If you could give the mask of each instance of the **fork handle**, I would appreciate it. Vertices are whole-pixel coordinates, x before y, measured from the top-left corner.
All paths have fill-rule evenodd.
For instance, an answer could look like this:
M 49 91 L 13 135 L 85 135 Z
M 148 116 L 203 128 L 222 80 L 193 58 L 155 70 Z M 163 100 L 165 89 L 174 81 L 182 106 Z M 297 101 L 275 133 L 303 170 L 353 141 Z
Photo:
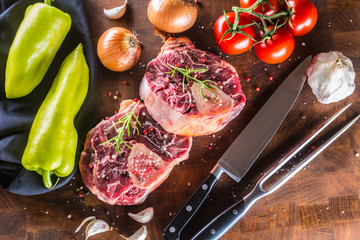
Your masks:
M 203 240 L 208 239 L 215 240 L 219 239 L 230 229 L 244 216 L 249 207 L 247 207 L 243 199 L 242 199 L 236 203 L 226 210 L 219 215 L 208 224 L 199 231 L 196 235 L 191 238 L 191 240 Z

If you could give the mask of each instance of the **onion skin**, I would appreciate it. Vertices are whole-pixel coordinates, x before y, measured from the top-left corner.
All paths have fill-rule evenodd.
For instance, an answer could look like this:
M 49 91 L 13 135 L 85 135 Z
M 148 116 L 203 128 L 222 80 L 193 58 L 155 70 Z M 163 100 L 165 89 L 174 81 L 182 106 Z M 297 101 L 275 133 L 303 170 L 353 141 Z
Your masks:
M 193 26 L 196 20 L 197 16 L 197 9 L 193 0 L 151 0 L 149 3 L 147 12 L 149 20 L 157 29 L 170 33 L 178 33 L 183 32 L 187 30 Z
M 120 27 L 113 27 L 104 32 L 101 36 L 98 42 L 97 49 L 98 56 L 103 65 L 107 68 L 113 71 L 122 72 L 128 70 L 136 65 L 140 57 L 141 51 L 141 46 L 135 34 L 124 28 Z

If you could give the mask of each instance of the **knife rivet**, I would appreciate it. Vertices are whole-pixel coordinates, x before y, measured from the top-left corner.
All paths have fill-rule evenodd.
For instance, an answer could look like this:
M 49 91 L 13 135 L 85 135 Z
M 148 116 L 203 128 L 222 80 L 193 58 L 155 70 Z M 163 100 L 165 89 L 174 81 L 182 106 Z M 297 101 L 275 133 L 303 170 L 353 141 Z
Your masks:
M 238 210 L 234 209 L 233 208 L 233 213 L 234 215 L 238 214 Z
M 169 231 L 172 233 L 174 233 L 176 231 L 175 227 L 170 227 Z
M 210 232 L 213 236 L 216 232 L 215 229 L 211 229 Z
M 208 189 L 208 185 L 207 184 L 203 184 L 202 187 L 203 190 L 207 190 Z
M 192 211 L 192 208 L 189 204 L 187 207 L 186 205 L 186 209 L 188 212 Z

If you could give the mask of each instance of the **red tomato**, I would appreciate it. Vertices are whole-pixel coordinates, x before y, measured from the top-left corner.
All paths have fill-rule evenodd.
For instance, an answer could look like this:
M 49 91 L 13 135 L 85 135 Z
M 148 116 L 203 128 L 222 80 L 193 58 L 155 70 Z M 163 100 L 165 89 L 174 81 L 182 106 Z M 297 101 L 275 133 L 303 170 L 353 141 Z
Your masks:
M 268 4 L 264 4 L 264 13 L 263 13 L 263 9 L 262 4 L 258 4 L 260 5 L 253 11 L 260 14 L 263 14 L 266 16 L 268 16 L 272 15 L 279 10 L 280 6 L 278 0 L 270 0 L 268 1 L 271 6 L 271 8 Z M 240 4 L 241 8 L 248 8 L 252 6 L 257 0 L 240 0 Z M 250 19 L 255 20 L 259 20 L 258 18 L 250 14 L 246 14 Z
M 236 33 L 230 40 L 231 33 L 226 34 L 222 40 L 224 34 L 229 28 L 229 27 L 225 19 L 224 14 L 217 19 L 214 25 L 213 33 L 216 42 L 222 51 L 228 54 L 233 55 L 239 54 L 244 52 L 250 49 L 254 41 L 242 33 Z M 251 36 L 254 40 L 255 36 L 255 31 L 253 26 L 249 26 L 240 30 Z M 239 25 L 246 25 L 251 23 L 251 21 L 245 17 L 241 15 L 239 21 Z M 233 24 L 235 19 L 235 12 L 225 13 L 230 23 Z
M 288 0 L 289 6 L 290 6 L 290 10 L 292 14 L 290 18 L 292 28 L 288 22 L 286 26 L 289 30 L 294 36 L 302 36 L 310 32 L 314 27 L 317 21 L 318 16 L 316 7 L 314 5 L 310 0 Z
M 276 64 L 282 62 L 288 58 L 292 53 L 294 49 L 295 45 L 295 41 L 293 36 L 285 27 L 279 27 L 273 35 L 264 41 L 255 45 L 254 47 L 256 55 L 264 62 L 271 64 Z M 270 26 L 266 29 L 270 30 L 274 28 L 274 26 Z M 263 32 L 260 32 L 260 36 L 264 34 Z

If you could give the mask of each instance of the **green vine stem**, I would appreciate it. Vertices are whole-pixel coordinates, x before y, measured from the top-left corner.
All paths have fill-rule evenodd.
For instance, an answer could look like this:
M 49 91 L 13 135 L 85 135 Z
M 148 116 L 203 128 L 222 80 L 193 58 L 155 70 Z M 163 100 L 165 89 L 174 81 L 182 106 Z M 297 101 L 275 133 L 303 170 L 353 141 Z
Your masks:
M 264 41 L 270 38 L 275 33 L 277 29 L 283 26 L 287 23 L 292 27 L 290 18 L 294 11 L 291 9 L 287 0 L 284 0 L 286 7 L 284 5 L 281 0 L 278 0 L 282 10 L 274 14 L 268 16 L 254 12 L 255 8 L 256 9 L 261 3 L 263 7 L 263 13 L 265 9 L 265 4 L 270 6 L 274 10 L 268 1 L 269 0 L 257 0 L 253 5 L 248 8 L 243 8 L 235 6 L 231 8 L 236 13 L 236 19 L 232 25 L 227 21 L 230 30 L 226 33 L 232 32 L 234 28 L 235 29 L 247 27 L 249 26 L 247 25 L 238 26 L 240 14 L 245 13 L 256 17 L 261 20 L 261 24 L 260 24 L 253 20 L 253 25 L 255 25 L 259 30 L 263 32 L 260 41 L 255 40 L 243 33 L 245 35 L 255 41 L 255 45 Z M 268 31 L 267 22 L 276 26 L 272 29 Z M 282 18 L 286 19 L 282 23 L 279 24 Z

